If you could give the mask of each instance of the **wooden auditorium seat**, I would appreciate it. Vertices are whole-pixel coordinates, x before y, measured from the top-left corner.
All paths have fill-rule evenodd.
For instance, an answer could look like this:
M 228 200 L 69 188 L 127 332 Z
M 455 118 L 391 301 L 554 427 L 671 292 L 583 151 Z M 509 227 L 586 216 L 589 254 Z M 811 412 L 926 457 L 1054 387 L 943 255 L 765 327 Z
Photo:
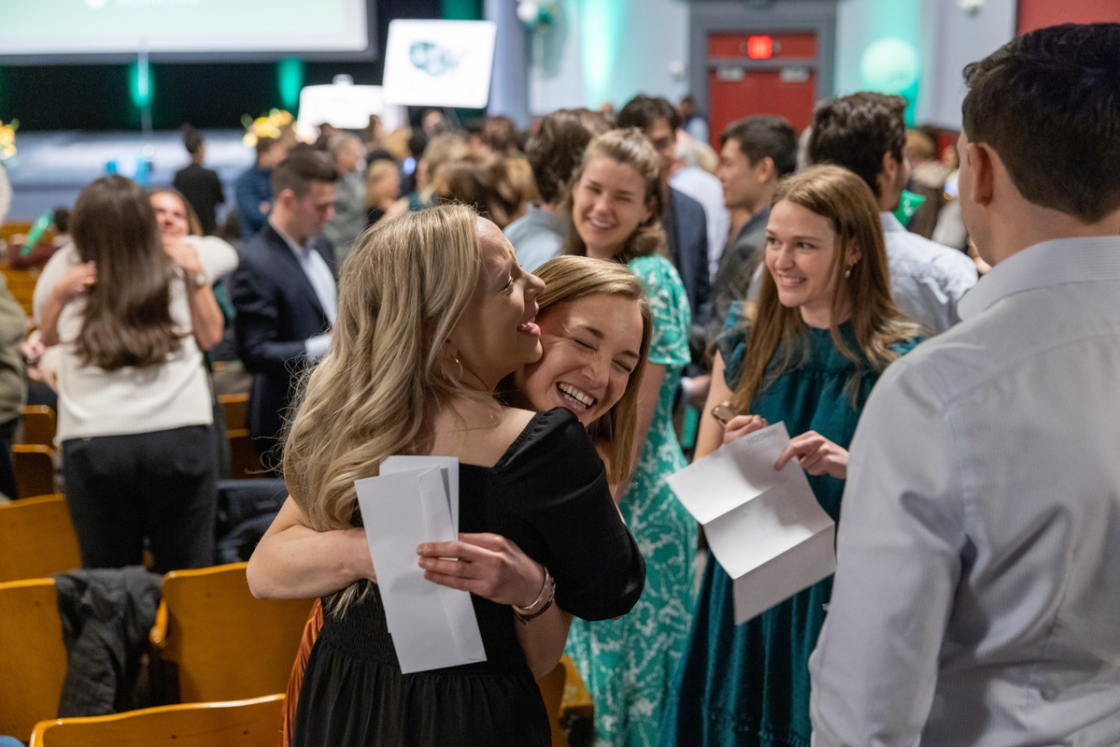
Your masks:
M 246 414 L 248 402 L 248 393 L 219 394 L 219 401 L 223 407 L 231 456 L 230 475 L 232 479 L 258 479 L 265 475 L 262 464 L 246 427 Z
M 12 455 L 17 488 L 18 498 L 25 498 L 35 496 L 50 495 L 56 493 L 53 452 L 50 447 L 39 444 L 13 444 Z
M 0 582 L 44 577 L 82 567 L 79 548 L 63 495 L 57 494 L 23 499 L 0 505 Z
M 251 595 L 245 576 L 246 563 L 235 563 L 211 568 L 170 572 L 163 577 L 163 597 L 150 638 L 161 659 L 175 663 L 178 669 L 181 702 L 235 700 L 284 692 L 313 600 L 258 600 Z
M 19 442 L 23 444 L 42 445 L 53 449 L 56 430 L 56 413 L 51 407 L 44 405 L 29 405 L 22 408 L 22 436 Z
M 10 268 L 5 260 L 0 263 L 0 268 L 5 278 L 8 289 L 28 317 L 32 316 L 33 310 L 33 296 L 39 273 L 36 269 L 31 270 L 15 269 Z
M 562 701 L 565 689 L 566 671 L 563 663 L 558 663 L 551 672 L 537 679 L 537 683 L 548 714 L 551 734 L 551 747 L 567 747 L 568 743 L 567 735 L 560 722 Z
M 67 667 L 67 653 L 64 645 L 54 579 L 43 578 L 0 583 L 0 734 L 12 735 L 23 741 L 27 740 L 37 722 L 56 717 Z
M 93 745 L 119 747 L 276 747 L 278 735 L 278 727 L 284 694 L 273 694 L 265 697 L 235 701 L 185 704 L 156 707 L 103 716 L 59 719 L 39 722 L 35 727 L 29 744 L 33 747 L 89 747 Z

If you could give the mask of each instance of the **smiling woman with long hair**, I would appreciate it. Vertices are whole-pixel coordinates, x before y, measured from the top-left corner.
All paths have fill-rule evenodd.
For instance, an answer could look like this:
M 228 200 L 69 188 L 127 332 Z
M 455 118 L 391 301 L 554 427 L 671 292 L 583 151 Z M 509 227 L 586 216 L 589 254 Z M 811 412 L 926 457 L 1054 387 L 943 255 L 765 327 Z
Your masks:
M 751 310 L 733 303 L 716 353 L 712 384 L 697 443 L 696 458 L 769 424 L 783 421 L 793 438 L 776 466 L 798 459 L 822 508 L 838 521 L 847 468 L 847 449 L 870 391 L 886 367 L 922 339 L 921 328 L 903 319 L 891 299 L 887 259 L 878 209 L 870 189 L 856 174 L 836 166 L 819 166 L 786 178 L 775 191 L 766 234 L 765 265 L 758 305 Z M 732 580 L 714 557 L 709 557 L 684 661 L 676 677 L 659 744 L 708 747 L 767 744 L 776 747 L 803 747 L 810 743 L 808 658 L 820 633 L 831 591 L 830 577 L 740 625 L 735 624 Z
M 232 270 L 237 258 L 162 236 L 147 193 L 134 182 L 116 175 L 91 182 L 80 194 L 73 215 L 73 243 L 56 253 L 44 269 L 35 290 L 34 307 L 45 345 L 60 345 L 58 440 L 62 447 L 66 495 L 85 567 L 117 567 L 140 564 L 146 537 L 159 572 L 212 564 L 216 490 L 210 390 L 200 353 L 219 341 L 224 323 L 210 287 L 212 278 Z

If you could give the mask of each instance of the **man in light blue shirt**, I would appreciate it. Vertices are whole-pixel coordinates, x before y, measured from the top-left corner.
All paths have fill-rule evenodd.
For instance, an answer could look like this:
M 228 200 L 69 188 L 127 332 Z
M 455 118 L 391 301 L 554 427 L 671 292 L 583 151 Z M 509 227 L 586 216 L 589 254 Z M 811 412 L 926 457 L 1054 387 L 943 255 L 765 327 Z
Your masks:
M 566 192 L 572 172 L 581 160 L 586 146 L 593 137 L 609 130 L 609 125 L 602 116 L 586 109 L 560 109 L 543 118 L 537 131 L 527 145 L 526 152 L 540 196 L 540 202 L 528 205 L 526 214 L 506 227 L 503 232 L 515 249 L 518 262 L 524 270 L 531 272 L 547 261 L 563 253 L 569 222 L 569 215 L 558 208 Z
M 813 740 L 818 747 L 992 747 L 1069 745 L 1107 747 L 1120 744 L 1120 391 L 1120 44 L 1120 24 L 1050 26 L 1017 38 L 984 60 L 967 67 L 959 186 L 963 218 L 984 259 L 994 267 L 960 303 L 961 323 L 890 366 L 869 398 L 852 445 L 838 538 L 838 568 L 826 623 L 811 661 Z
M 956 306 L 964 293 L 976 283 L 978 276 L 975 264 L 965 254 L 906 231 L 893 215 L 909 177 L 909 168 L 902 152 L 907 138 L 904 116 L 906 101 L 900 97 L 868 92 L 863 92 L 822 102 L 814 112 L 808 149 L 810 163 L 834 163 L 849 169 L 865 180 L 879 202 L 890 271 L 892 295 L 899 310 L 934 333 L 942 333 L 960 320 Z

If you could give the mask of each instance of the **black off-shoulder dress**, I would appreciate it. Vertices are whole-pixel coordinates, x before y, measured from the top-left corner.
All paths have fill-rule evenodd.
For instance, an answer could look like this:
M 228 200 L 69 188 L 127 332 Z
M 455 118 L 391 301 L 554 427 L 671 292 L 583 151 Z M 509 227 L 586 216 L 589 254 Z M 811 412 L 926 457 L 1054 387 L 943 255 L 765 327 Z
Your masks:
M 487 662 L 408 675 L 401 674 L 375 584 L 362 603 L 352 606 L 341 620 L 329 613 L 307 664 L 293 731 L 291 747 L 533 747 L 550 745 L 547 715 L 515 633 L 516 620 L 510 607 L 471 596 L 487 655 Z M 638 600 L 645 580 L 645 566 L 634 539 L 623 524 L 609 493 L 604 468 L 585 430 L 570 412 L 560 408 L 536 415 L 493 468 L 460 464 L 460 532 L 493 532 L 513 540 L 528 556 L 545 565 L 556 580 L 556 604 L 573 615 L 593 621 L 624 615 Z

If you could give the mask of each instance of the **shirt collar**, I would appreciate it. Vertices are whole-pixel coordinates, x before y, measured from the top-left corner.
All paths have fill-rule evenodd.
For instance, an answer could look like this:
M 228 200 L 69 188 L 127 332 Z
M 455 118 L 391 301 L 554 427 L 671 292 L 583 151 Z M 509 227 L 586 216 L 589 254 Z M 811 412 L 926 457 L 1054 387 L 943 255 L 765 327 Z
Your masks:
M 309 238 L 306 245 L 301 245 L 292 237 L 276 225 L 271 219 L 267 220 L 269 224 L 285 242 L 293 252 L 302 257 L 306 258 L 311 251 Z
M 880 212 L 880 218 L 884 232 L 906 231 L 906 229 L 892 212 Z
M 759 223 L 767 223 L 771 208 L 767 205 L 747 221 L 740 230 L 738 236 L 741 237 L 750 231 L 754 230 Z
M 1014 254 L 993 267 L 959 302 L 958 311 L 962 319 L 968 319 L 978 315 L 1004 298 L 1017 293 L 1051 286 L 1100 281 L 1120 281 L 1120 237 L 1105 236 L 1051 240 L 1034 245 Z

